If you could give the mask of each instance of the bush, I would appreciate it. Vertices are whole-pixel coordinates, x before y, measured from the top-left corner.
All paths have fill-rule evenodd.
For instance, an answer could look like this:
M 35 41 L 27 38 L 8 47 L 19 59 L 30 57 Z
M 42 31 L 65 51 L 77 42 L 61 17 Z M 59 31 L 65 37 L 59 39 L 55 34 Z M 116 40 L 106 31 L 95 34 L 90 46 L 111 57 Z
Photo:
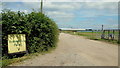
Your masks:
M 55 47 L 56 45 L 56 44 L 58 37 L 58 28 L 54 21 L 49 18 L 45 15 L 39 12 L 31 12 L 30 14 L 26 14 L 23 12 L 17 11 L 19 12 L 14 12 L 9 10 L 6 10 L 2 11 L 2 52 L 3 54 L 7 54 L 7 43 L 8 39 L 7 38 L 8 34 L 26 34 L 26 35 L 27 42 L 26 40 L 27 47 L 27 51 L 28 49 L 29 53 L 38 52 L 46 51 L 50 48 L 48 47 Z

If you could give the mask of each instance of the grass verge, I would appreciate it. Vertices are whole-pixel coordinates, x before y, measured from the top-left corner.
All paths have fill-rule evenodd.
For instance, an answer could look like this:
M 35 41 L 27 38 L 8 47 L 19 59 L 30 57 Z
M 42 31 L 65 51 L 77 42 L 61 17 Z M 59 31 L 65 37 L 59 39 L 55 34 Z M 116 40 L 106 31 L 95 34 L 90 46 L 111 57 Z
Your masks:
M 53 48 L 49 48 L 49 50 L 47 51 L 40 52 L 28 54 L 25 54 L 24 56 L 16 58 L 8 59 L 0 60 L 0 62 L 2 66 L 2 68 L 4 68 L 11 64 L 18 63 L 25 60 L 34 58 L 34 57 L 42 55 L 49 53 L 50 53 L 54 50 L 55 50 L 57 46 Z
M 113 40 L 103 39 L 97 38 L 95 37 L 95 33 L 89 32 L 78 32 L 66 31 L 62 31 L 63 33 L 67 33 L 73 35 L 83 36 L 84 37 L 88 39 L 100 41 L 112 44 L 119 45 L 120 43 L 120 42 L 117 41 L 119 40 Z

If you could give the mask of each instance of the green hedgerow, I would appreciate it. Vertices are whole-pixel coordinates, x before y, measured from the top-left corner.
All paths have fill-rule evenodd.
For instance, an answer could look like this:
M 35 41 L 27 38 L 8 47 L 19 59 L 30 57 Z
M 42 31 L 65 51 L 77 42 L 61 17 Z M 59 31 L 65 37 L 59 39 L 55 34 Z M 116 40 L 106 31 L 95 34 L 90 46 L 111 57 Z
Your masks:
M 15 12 L 8 10 L 7 11 L 5 10 L 3 11 L 2 12 L 2 52 L 3 54 L 7 54 L 7 43 L 8 39 L 7 38 L 8 34 L 26 34 L 26 39 L 27 39 L 26 43 L 27 45 L 27 49 L 29 53 L 38 52 L 47 51 L 49 47 L 55 47 L 58 39 L 58 28 L 54 21 L 48 17 L 46 15 L 39 12 L 32 12 L 28 14 L 26 14 L 23 12 L 17 11 L 19 12 Z

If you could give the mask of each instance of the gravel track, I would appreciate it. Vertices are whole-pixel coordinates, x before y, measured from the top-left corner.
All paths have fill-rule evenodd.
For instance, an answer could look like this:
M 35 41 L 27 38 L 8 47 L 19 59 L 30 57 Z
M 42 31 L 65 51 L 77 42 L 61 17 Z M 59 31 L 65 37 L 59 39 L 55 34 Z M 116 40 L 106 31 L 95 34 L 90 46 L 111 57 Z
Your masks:
M 118 66 L 118 45 L 110 44 L 104 42 L 96 41 L 83 38 L 85 37 L 80 36 L 70 35 L 71 34 L 60 33 L 58 45 L 56 49 L 50 53 L 44 55 L 40 55 L 34 58 L 23 61 L 24 62 L 16 63 L 9 66 Z

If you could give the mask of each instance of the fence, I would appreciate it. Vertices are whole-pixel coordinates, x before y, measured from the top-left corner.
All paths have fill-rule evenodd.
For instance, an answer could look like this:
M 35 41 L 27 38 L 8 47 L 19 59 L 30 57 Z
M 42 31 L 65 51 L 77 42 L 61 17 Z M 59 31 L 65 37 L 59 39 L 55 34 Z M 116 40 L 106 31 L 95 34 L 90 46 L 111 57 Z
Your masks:
M 114 29 L 112 30 L 93 30 L 92 32 L 93 34 L 92 35 L 97 39 L 102 39 L 100 38 L 104 39 L 113 40 L 117 40 L 118 41 L 120 37 L 119 38 L 120 30 Z

